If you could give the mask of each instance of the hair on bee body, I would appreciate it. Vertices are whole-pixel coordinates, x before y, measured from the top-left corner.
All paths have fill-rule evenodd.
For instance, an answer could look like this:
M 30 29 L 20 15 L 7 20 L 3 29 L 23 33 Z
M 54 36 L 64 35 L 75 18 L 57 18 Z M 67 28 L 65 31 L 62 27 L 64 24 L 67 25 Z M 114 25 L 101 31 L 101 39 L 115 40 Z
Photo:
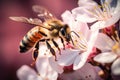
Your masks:
M 33 18 L 19 17 L 10 17 L 10 19 L 11 19 L 18 22 L 22 22 L 34 25 L 36 27 L 34 27 L 30 30 L 28 32 L 23 38 L 20 43 L 20 53 L 24 53 L 31 49 L 31 48 L 35 48 L 33 50 L 33 58 L 36 62 L 36 60 L 38 56 L 39 42 L 45 42 L 48 49 L 49 49 L 53 56 L 55 56 L 55 61 L 56 59 L 57 61 L 55 52 L 54 48 L 52 48 L 50 41 L 51 41 L 54 46 L 58 49 L 60 54 L 61 54 L 61 51 L 59 45 L 56 41 L 55 38 L 60 38 L 62 45 L 63 43 L 63 48 L 65 48 L 65 46 L 64 42 L 70 43 L 71 40 L 73 44 L 73 42 L 70 34 L 71 32 L 70 27 L 66 24 L 65 24 L 60 20 L 58 19 L 54 16 L 46 9 L 43 7 L 36 5 L 35 4 L 32 8 L 34 12 L 38 13 L 38 18 Z M 40 19 L 39 18 L 41 18 L 42 17 L 44 18 L 44 22 Z

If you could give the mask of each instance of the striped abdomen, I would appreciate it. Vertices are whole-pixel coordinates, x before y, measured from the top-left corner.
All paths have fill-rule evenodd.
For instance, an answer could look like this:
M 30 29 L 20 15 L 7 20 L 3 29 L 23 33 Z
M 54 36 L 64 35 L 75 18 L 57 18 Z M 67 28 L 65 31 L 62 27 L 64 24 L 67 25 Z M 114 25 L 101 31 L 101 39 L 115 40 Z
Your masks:
M 37 42 L 42 38 L 42 35 L 38 32 L 40 31 L 40 27 L 38 26 L 37 26 L 33 28 L 25 35 L 20 43 L 20 52 L 23 53 L 27 51 L 32 48 L 35 44 Z

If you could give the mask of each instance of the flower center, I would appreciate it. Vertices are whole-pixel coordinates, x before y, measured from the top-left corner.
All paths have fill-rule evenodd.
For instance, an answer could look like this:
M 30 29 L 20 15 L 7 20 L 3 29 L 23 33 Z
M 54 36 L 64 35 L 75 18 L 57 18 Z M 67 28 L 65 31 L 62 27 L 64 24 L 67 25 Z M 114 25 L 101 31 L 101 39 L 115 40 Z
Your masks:
M 120 43 L 116 42 L 114 46 L 113 45 L 112 50 L 115 54 L 116 53 L 120 55 Z
M 94 10 L 94 11 L 93 15 L 97 18 L 96 19 L 101 21 L 102 20 L 109 20 L 107 19 L 111 18 L 110 8 L 110 4 L 106 2 L 102 3 L 101 5 L 95 6 L 93 10 Z
M 112 51 L 118 55 L 120 55 L 120 39 L 118 35 L 117 31 L 115 31 L 116 37 L 117 38 L 112 37 L 113 41 L 114 39 L 115 44 L 112 48 Z
M 75 36 L 77 35 L 72 35 L 72 39 L 73 37 L 75 47 L 80 49 L 82 51 L 86 51 L 87 49 L 87 44 L 88 46 L 87 41 L 81 32 L 78 32 L 79 37 Z

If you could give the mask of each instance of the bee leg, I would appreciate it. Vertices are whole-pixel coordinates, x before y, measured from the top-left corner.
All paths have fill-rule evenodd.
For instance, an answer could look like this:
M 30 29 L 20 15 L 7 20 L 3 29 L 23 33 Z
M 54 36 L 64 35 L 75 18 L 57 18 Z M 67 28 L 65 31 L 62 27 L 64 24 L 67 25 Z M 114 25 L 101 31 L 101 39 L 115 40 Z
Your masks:
M 34 54 L 32 56 L 34 61 L 32 62 L 31 66 L 34 66 L 37 58 L 38 56 L 39 44 L 39 40 L 35 45 L 35 47 L 32 54 Z
M 33 58 L 35 62 L 36 60 L 38 56 L 39 51 L 38 53 L 39 47 L 39 41 L 35 44 L 35 48 L 33 52 Z
M 65 48 L 64 39 L 63 41 L 62 37 L 59 36 L 63 45 L 63 49 L 65 49 Z
M 48 49 L 50 49 L 50 53 L 51 52 L 54 57 L 55 55 L 55 61 L 57 61 L 57 57 L 56 56 L 55 51 L 48 42 L 48 40 L 46 40 L 46 44 Z
M 59 51 L 60 56 L 61 55 L 61 51 L 58 45 L 54 40 L 53 38 L 52 41 L 55 46 Z

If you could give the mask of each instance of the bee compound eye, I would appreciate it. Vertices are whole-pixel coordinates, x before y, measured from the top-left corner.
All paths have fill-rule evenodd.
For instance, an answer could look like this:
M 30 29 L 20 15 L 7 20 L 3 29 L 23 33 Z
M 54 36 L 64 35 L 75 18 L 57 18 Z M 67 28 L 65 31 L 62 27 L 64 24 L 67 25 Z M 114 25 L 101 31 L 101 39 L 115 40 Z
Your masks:
M 65 31 L 63 27 L 61 30 L 61 33 L 64 37 L 65 35 Z

